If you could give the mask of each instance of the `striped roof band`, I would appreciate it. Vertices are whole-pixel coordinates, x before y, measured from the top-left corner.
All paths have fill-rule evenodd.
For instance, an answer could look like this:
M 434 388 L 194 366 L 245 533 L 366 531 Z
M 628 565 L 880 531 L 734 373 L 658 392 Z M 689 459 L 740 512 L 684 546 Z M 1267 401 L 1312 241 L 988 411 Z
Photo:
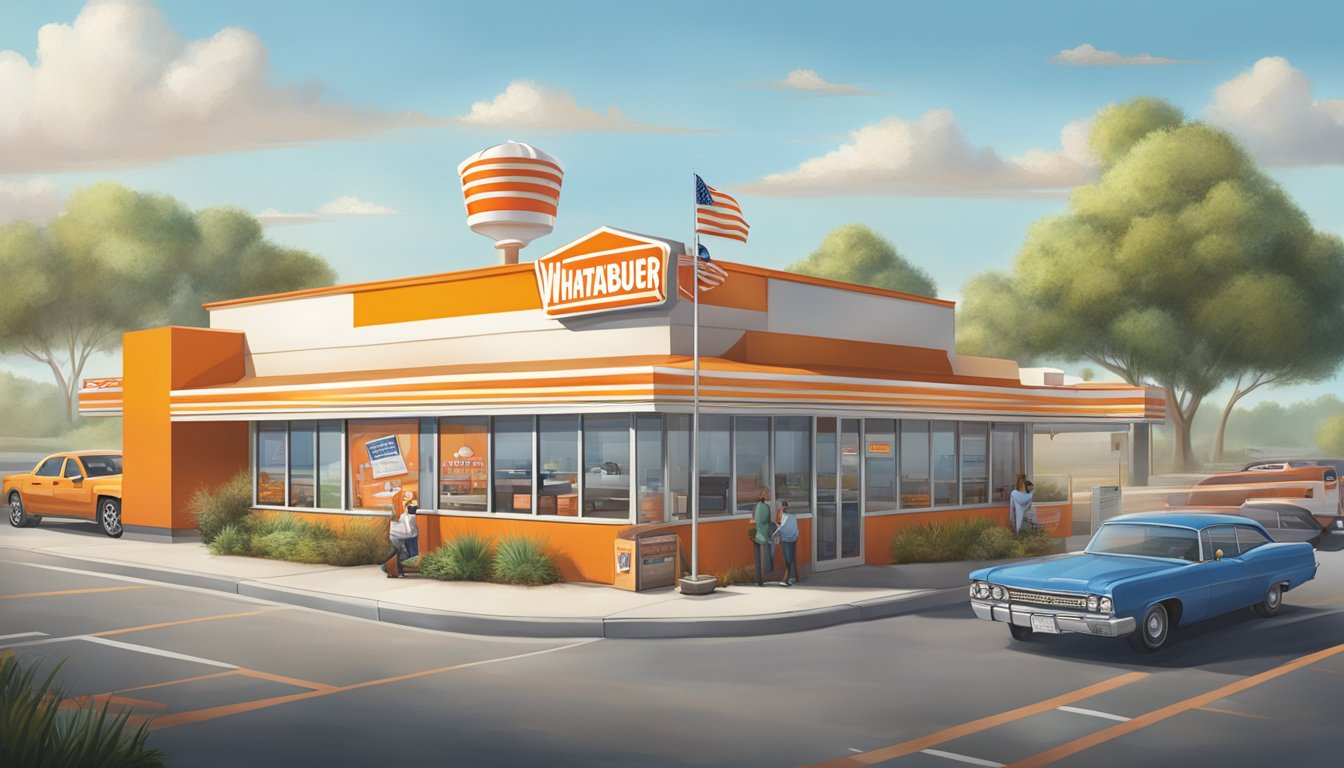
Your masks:
M 463 184 L 475 183 L 482 180 L 496 178 L 523 178 L 554 183 L 558 187 L 563 180 L 561 175 L 548 169 L 541 169 L 500 165 L 476 170 L 461 177 Z
M 469 225 L 473 223 L 472 217 L 478 214 L 505 211 L 523 211 L 546 214 L 553 217 L 557 214 L 558 208 L 557 203 L 513 197 L 496 197 L 466 203 Z
M 464 202 L 468 205 L 474 202 L 490 199 L 523 199 L 547 202 L 554 204 L 558 203 L 558 194 L 548 194 L 517 190 L 504 190 L 500 191 L 484 191 L 467 195 Z
M 550 169 L 559 175 L 563 175 L 563 170 L 559 164 L 538 158 L 516 157 L 493 157 L 484 158 L 467 163 L 459 167 L 459 175 L 464 176 L 486 167 L 508 167 Z

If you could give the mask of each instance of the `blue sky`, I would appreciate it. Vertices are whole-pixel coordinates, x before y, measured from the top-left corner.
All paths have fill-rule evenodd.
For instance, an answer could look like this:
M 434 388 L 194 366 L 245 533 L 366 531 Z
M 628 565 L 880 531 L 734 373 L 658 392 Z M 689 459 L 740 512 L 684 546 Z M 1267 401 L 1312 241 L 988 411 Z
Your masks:
M 155 4 L 10 1 L 0 5 L 0 101 L 28 104 L 25 124 L 0 114 L 0 220 L 48 215 L 76 187 L 106 178 L 179 198 L 194 207 L 231 204 L 256 213 L 310 214 L 317 222 L 269 226 L 269 238 L 322 254 L 348 283 L 495 264 L 491 243 L 467 230 L 455 168 L 469 154 L 507 139 L 529 141 L 563 161 L 566 171 L 556 231 L 522 252 L 528 260 L 604 224 L 679 239 L 689 238 L 692 167 L 713 184 L 736 193 L 753 228 L 749 245 L 711 243 L 716 257 L 780 268 L 807 255 L 834 226 L 857 221 L 871 226 L 932 275 L 943 298 L 958 299 L 965 279 L 987 269 L 1007 269 L 1032 221 L 1062 211 L 1069 186 L 1089 179 L 1088 157 L 1070 144 L 1100 107 L 1142 95 L 1161 97 L 1242 137 L 1321 230 L 1344 235 L 1344 209 L 1338 203 L 1344 165 L 1344 79 L 1337 33 L 1344 10 L 1332 3 L 1172 3 L 832 2 L 803 5 L 745 2 L 705 6 L 619 2 L 211 2 L 164 0 Z M 1267 391 L 1262 397 L 1290 400 L 1336 390 L 1339 379 L 1326 385 Z M 45 58 L 38 58 L 39 30 L 49 23 L 73 27 L 44 32 Z M 44 374 L 10 357 L 0 363 L 41 378 Z

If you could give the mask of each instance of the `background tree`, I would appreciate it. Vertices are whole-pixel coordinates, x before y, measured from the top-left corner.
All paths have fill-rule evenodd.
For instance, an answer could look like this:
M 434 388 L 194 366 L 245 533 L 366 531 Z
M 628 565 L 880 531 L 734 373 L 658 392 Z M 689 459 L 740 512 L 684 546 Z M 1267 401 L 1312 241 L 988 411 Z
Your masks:
M 1200 123 L 1184 123 L 1175 108 L 1147 98 L 1103 109 L 1089 137 L 1104 174 L 1099 183 L 1074 189 L 1067 214 L 1038 221 L 1030 230 L 1009 274 L 990 273 L 974 277 L 965 285 L 957 346 L 965 353 L 1091 360 L 1133 385 L 1152 381 L 1164 388 L 1174 432 L 1173 456 L 1182 468 L 1192 463 L 1190 426 L 1203 400 L 1221 384 L 1242 375 L 1235 399 L 1268 382 L 1328 375 L 1344 358 L 1344 248 L 1339 239 L 1315 232 L 1305 216 L 1228 135 Z
M 59 216 L 44 228 L 23 221 L 0 228 L 0 275 L 5 275 L 9 290 L 0 305 L 0 351 L 20 353 L 49 367 L 64 400 L 66 421 L 73 418 L 75 396 L 89 355 L 118 347 L 122 332 L 166 324 L 203 325 L 206 319 L 201 302 L 330 285 L 336 276 L 323 259 L 301 251 L 282 248 L 264 240 L 259 224 L 246 213 L 233 209 L 207 209 L 194 213 L 170 197 L 135 192 L 116 184 L 101 184 L 75 191 Z
M 1338 414 L 1331 417 L 1322 423 L 1315 436 L 1315 442 L 1319 448 L 1329 454 L 1336 456 L 1344 455 L 1344 414 Z
M 928 297 L 936 297 L 936 285 L 926 272 L 908 262 L 891 243 L 862 224 L 847 224 L 832 230 L 810 256 L 787 267 L 788 271 L 822 278 L 859 284 Z

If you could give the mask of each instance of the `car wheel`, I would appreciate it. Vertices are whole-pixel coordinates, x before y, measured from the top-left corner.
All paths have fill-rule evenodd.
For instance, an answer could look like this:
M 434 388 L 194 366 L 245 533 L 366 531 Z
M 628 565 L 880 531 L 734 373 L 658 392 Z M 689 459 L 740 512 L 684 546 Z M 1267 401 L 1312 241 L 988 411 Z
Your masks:
M 9 516 L 10 522 L 13 527 L 20 528 L 25 527 L 30 519 L 26 513 L 20 494 L 16 490 L 9 495 L 9 504 L 10 512 Z
M 1282 594 L 1282 584 L 1272 584 L 1267 590 L 1261 602 L 1258 603 L 1253 606 L 1255 611 L 1259 616 L 1268 618 L 1276 615 L 1281 606 Z
M 1166 607 L 1160 603 L 1152 606 L 1145 612 L 1135 631 L 1128 636 L 1128 642 L 1132 649 L 1138 652 L 1152 652 L 1158 650 L 1166 643 L 1169 633 L 1169 617 Z
M 1028 627 L 1018 625 L 1009 623 L 1010 634 L 1014 640 L 1022 641 L 1026 641 L 1031 639 L 1033 635 L 1033 631 Z
M 123 529 L 121 519 L 120 500 L 112 498 L 104 498 L 99 502 L 98 513 L 99 522 L 104 534 L 114 538 L 122 536 Z

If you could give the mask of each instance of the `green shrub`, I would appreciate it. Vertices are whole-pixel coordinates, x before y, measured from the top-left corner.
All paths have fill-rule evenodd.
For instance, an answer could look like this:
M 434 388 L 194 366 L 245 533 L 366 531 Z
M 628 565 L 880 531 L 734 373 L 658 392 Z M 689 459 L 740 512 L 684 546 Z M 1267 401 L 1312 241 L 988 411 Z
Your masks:
M 994 527 L 983 530 L 978 538 L 965 552 L 964 560 L 994 560 L 1018 557 L 1022 556 L 1022 548 L 1012 532 L 1005 528 Z
M 525 536 L 511 536 L 501 540 L 496 549 L 491 575 L 493 580 L 501 583 L 533 586 L 553 583 L 561 581 L 559 570 L 553 559 L 545 550 L 544 544 L 541 540 Z
M 250 538 L 244 529 L 236 525 L 227 525 L 217 533 L 212 541 L 207 545 L 210 551 L 217 555 L 247 555 L 250 550 Z
M 324 563 L 341 567 L 374 564 L 384 561 L 391 549 L 385 525 L 380 522 L 365 520 L 351 523 L 334 535 L 327 544 L 327 556 Z
M 243 524 L 250 515 L 252 498 L 251 476 L 249 472 L 243 471 L 236 474 L 223 484 L 213 489 L 200 489 L 193 496 L 188 505 L 188 512 L 195 521 L 203 542 L 209 545 L 226 526 Z
M 257 556 L 271 559 L 288 560 L 292 561 L 296 560 L 299 544 L 303 537 L 300 532 L 293 530 L 278 530 L 259 536 L 254 535 L 251 541 L 251 551 Z
M 1022 556 L 1038 556 L 1052 553 L 1054 549 L 1054 541 L 1048 531 L 1038 528 L 1028 528 L 1014 535 L 1015 540 L 1022 546 Z
M 991 560 L 1043 555 L 1052 552 L 1053 541 L 1044 529 L 1028 529 L 1016 534 L 989 520 L 978 517 L 939 523 L 932 523 L 915 526 L 898 531 L 892 538 L 891 547 L 893 563 L 938 562 L 972 560 Z
M 494 557 L 491 538 L 478 533 L 469 532 L 448 541 L 442 546 L 420 557 L 419 568 L 421 574 L 432 578 L 444 580 L 488 581 L 491 575 Z
M 22 667 L 16 656 L 4 655 L 0 660 L 0 764 L 7 766 L 39 766 L 49 768 L 160 768 L 165 765 L 162 751 L 145 747 L 148 736 L 147 722 L 131 733 L 126 729 L 129 712 L 110 713 L 107 703 L 100 708 L 83 707 L 72 711 L 60 707 L 65 694 L 53 684 L 60 664 L 40 683 L 35 682 L 36 666 Z
M 744 565 L 730 568 L 728 570 L 715 574 L 717 584 L 721 587 L 726 587 L 735 584 L 756 584 L 755 570 L 754 565 Z

